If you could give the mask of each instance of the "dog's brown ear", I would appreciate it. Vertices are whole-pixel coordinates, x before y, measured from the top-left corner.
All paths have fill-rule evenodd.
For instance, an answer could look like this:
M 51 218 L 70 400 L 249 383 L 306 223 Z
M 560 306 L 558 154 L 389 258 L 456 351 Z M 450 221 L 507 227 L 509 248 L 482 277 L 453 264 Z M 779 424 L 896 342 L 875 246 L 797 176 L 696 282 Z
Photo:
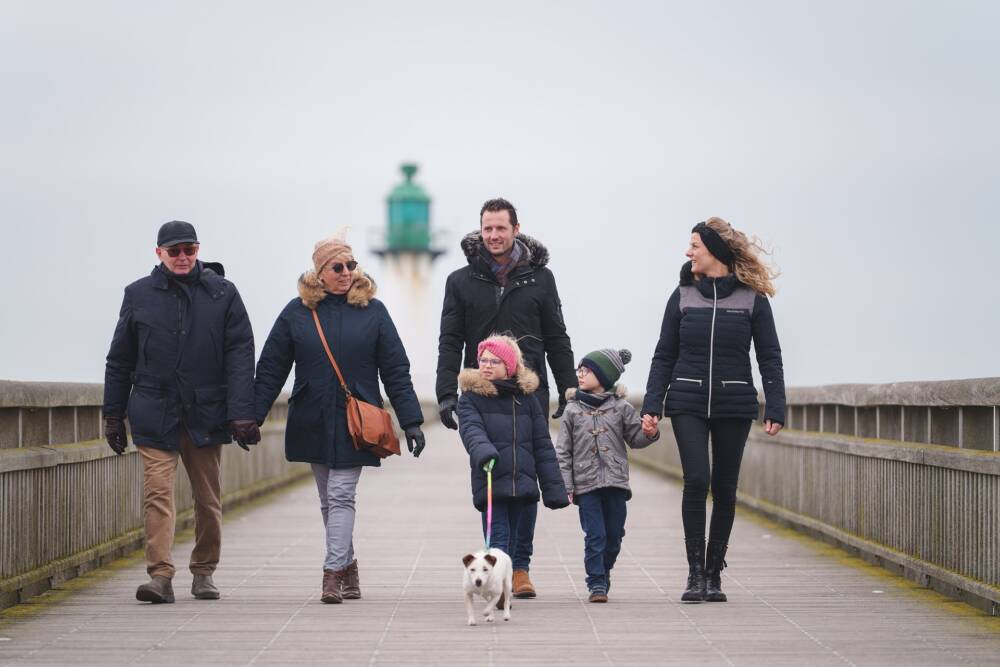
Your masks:
M 497 559 L 496 557 L 490 554 L 488 554 L 483 558 L 491 565 L 491 567 L 496 565 Z
M 471 562 L 475 559 L 475 556 L 471 554 L 466 554 L 468 555 L 464 556 L 462 560 L 465 567 L 468 567 Z

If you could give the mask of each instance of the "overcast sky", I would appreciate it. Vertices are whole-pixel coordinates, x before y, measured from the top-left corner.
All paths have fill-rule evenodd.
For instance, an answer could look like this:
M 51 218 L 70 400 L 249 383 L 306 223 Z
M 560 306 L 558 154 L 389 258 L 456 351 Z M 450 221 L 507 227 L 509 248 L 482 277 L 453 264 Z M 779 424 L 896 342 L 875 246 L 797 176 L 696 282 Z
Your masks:
M 1000 4 L 993 2 L 392 2 L 0 2 L 0 209 L 6 252 L 0 268 L 5 301 L 0 316 L 0 379 L 100 381 L 124 286 L 153 269 L 156 228 L 165 220 L 184 219 L 197 225 L 205 259 L 221 260 L 249 306 L 259 350 L 278 312 L 292 296 L 314 241 L 350 224 L 357 254 L 377 280 L 382 267 L 369 251 L 385 221 L 385 198 L 404 159 L 420 162 L 419 180 L 433 197 L 433 226 L 451 252 L 437 263 L 429 297 L 439 310 L 445 275 L 463 263 L 457 240 L 477 225 L 480 203 L 500 194 L 518 205 L 524 231 L 548 245 L 576 355 L 601 347 L 629 347 L 635 356 L 622 381 L 643 388 L 666 300 L 675 285 L 692 224 L 718 214 L 770 244 L 782 273 L 774 302 L 788 385 L 1000 376 L 995 260 L 1000 234 L 994 216 L 1000 206 L 1000 64 L 996 37 Z M 409 350 L 415 368 L 433 370 L 437 349 Z

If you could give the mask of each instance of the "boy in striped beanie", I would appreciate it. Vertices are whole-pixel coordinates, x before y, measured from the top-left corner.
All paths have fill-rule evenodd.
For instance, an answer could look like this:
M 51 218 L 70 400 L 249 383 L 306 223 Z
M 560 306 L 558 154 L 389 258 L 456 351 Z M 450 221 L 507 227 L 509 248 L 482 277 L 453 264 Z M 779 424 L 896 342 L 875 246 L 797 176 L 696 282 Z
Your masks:
M 580 520 L 585 534 L 584 562 L 590 602 L 607 602 L 611 583 L 610 575 L 621 548 L 626 516 L 626 502 L 631 496 L 627 447 L 638 448 L 647 447 L 658 439 L 659 433 L 654 429 L 644 430 L 638 412 L 626 399 L 626 391 L 617 383 L 631 357 L 629 350 L 600 349 L 584 356 L 577 369 L 578 388 L 567 391 L 567 404 L 556 444 L 556 450 L 563 479 L 571 501 L 579 507 Z

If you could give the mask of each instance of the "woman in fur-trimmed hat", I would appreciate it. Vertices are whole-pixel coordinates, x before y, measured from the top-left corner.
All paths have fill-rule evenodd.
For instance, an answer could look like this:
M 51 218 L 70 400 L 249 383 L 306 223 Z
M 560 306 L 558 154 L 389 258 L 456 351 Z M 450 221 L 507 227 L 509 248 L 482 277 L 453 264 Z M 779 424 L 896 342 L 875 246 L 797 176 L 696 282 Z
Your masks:
M 322 601 L 329 604 L 362 597 L 352 539 L 355 515 L 355 492 L 363 467 L 380 465 L 380 459 L 372 453 L 356 449 L 348 432 L 345 395 L 324 349 L 312 314 L 316 312 L 326 339 L 351 392 L 365 402 L 382 406 L 379 375 L 397 418 L 405 432 L 408 448 L 417 457 L 424 446 L 421 410 L 412 385 L 407 354 L 385 305 L 375 297 L 376 284 L 360 267 L 342 234 L 317 242 L 312 256 L 313 268 L 298 278 L 299 297 L 288 303 L 274 323 L 257 365 L 255 387 L 257 420 L 262 423 L 294 365 L 295 373 L 285 432 L 286 460 L 311 463 L 318 490 L 327 539 L 327 553 L 323 568 Z

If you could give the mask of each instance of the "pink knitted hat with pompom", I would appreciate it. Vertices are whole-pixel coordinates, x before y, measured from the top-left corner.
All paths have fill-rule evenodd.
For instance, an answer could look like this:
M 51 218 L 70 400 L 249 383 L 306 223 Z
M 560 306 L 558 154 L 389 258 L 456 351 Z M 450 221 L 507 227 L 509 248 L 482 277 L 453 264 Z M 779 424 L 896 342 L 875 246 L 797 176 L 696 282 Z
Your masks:
M 502 360 L 506 369 L 508 378 L 515 376 L 517 369 L 517 353 L 503 338 L 488 338 L 479 343 L 477 351 L 477 362 L 482 356 L 484 351 L 488 351 Z

